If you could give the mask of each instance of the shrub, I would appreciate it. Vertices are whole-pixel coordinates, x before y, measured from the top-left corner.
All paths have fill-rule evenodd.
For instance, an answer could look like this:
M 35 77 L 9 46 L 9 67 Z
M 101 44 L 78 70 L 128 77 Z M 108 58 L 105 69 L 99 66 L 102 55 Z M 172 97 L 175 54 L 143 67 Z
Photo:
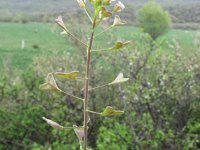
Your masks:
M 171 23 L 171 19 L 168 13 L 169 12 L 164 11 L 160 5 L 153 1 L 151 1 L 147 3 L 139 10 L 138 20 L 139 22 L 139 26 L 155 40 L 158 37 L 166 32 L 167 32 L 170 27 Z

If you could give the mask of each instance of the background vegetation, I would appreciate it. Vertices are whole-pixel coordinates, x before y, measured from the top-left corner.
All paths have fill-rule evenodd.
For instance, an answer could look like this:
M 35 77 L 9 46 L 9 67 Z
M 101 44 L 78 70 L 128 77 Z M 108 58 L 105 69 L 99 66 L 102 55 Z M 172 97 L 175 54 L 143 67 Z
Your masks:
M 114 87 L 105 88 L 91 94 L 90 108 L 99 111 L 105 106 L 115 104 L 117 108 L 125 110 L 125 114 L 119 118 L 110 118 L 104 119 L 91 115 L 92 124 L 89 130 L 89 144 L 91 148 L 99 150 L 147 150 L 151 149 L 170 150 L 195 150 L 200 148 L 200 97 L 199 93 L 200 89 L 200 34 L 197 30 L 193 31 L 189 30 L 177 30 L 173 29 L 168 33 L 158 38 L 153 44 L 154 46 L 152 51 L 151 39 L 149 35 L 142 32 L 139 28 L 131 26 L 127 26 L 123 28 L 114 29 L 98 39 L 101 42 L 97 42 L 95 46 L 97 48 L 103 45 L 112 45 L 116 38 L 120 36 L 120 40 L 130 40 L 133 44 L 126 48 L 118 52 L 108 53 L 105 56 L 100 54 L 93 59 L 93 69 L 91 86 L 102 81 L 106 83 L 112 81 L 119 72 L 123 71 L 130 80 L 127 84 Z M 54 93 L 48 93 L 46 94 L 39 90 L 39 86 L 48 72 L 77 70 L 83 71 L 85 51 L 75 42 L 71 43 L 70 39 L 60 36 L 60 30 L 51 23 L 47 24 L 30 22 L 25 24 L 13 23 L 0 23 L 0 73 L 1 71 L 0 81 L 0 149 L 5 150 L 19 150 L 23 149 L 40 150 L 51 148 L 54 150 L 61 150 L 65 149 L 76 150 L 78 147 L 78 141 L 72 130 L 59 131 L 48 126 L 40 117 L 46 116 L 64 125 L 80 124 L 83 116 L 80 116 L 82 110 L 81 105 L 69 97 Z M 79 96 L 83 96 L 83 83 L 77 82 L 65 81 L 64 85 L 67 91 Z M 85 35 L 87 23 L 83 23 L 80 29 L 77 20 L 70 18 L 68 23 L 73 25 L 68 27 L 81 38 Z M 21 50 L 21 41 L 25 39 L 25 48 Z

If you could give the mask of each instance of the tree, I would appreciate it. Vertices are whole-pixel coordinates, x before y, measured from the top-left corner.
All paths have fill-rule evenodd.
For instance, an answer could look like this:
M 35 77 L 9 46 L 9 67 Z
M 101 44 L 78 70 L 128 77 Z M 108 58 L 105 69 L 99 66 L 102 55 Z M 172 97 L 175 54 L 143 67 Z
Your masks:
M 145 32 L 149 34 L 152 38 L 154 40 L 158 37 L 162 35 L 168 31 L 171 25 L 171 20 L 170 16 L 168 12 L 163 10 L 163 8 L 157 3 L 153 1 L 151 1 L 147 3 L 139 10 L 138 21 L 139 21 L 139 25 L 144 31 Z

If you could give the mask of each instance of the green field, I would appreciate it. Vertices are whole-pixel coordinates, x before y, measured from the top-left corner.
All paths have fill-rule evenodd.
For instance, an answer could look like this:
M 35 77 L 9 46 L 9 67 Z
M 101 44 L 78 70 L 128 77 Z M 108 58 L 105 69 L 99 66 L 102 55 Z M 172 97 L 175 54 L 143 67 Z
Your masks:
M 70 48 L 67 44 L 66 40 L 60 36 L 59 37 L 59 33 L 56 32 L 56 28 L 57 27 L 46 24 L 38 24 L 40 23 L 34 24 L 20 24 L 2 23 L 4 24 L 0 24 L 0 57 L 1 63 L 0 61 L 1 65 L 4 59 L 11 59 L 13 64 L 18 67 L 22 67 L 26 66 L 30 63 L 31 63 L 33 57 L 41 55 L 46 55 L 50 54 L 53 50 L 66 50 L 66 47 L 68 51 Z M 24 38 L 25 43 L 25 47 L 23 50 L 21 47 L 21 43 Z
M 19 68 L 23 68 L 29 65 L 34 57 L 44 55 L 49 55 L 55 50 L 61 51 L 61 52 L 65 51 L 72 52 L 75 48 L 71 45 L 67 39 L 59 34 L 60 31 L 58 27 L 54 24 L 30 23 L 26 24 L 8 23 L 1 23 L 0 26 L 0 65 L 2 65 L 5 60 L 10 60 L 15 67 Z M 101 43 L 97 43 L 102 47 L 108 47 L 106 41 L 111 37 L 115 38 L 120 37 L 121 40 L 130 40 L 134 42 L 140 42 L 141 38 L 139 38 L 141 32 L 138 28 L 132 27 L 122 27 L 124 28 L 113 29 L 106 34 L 109 36 L 99 37 Z M 174 40 L 178 41 L 180 45 L 183 49 L 185 54 L 194 50 L 193 42 L 195 37 L 195 31 L 172 30 L 160 39 L 166 39 L 166 41 L 173 42 Z M 25 47 L 23 50 L 21 47 L 21 43 L 24 38 L 25 42 Z M 167 49 L 166 43 L 164 46 Z

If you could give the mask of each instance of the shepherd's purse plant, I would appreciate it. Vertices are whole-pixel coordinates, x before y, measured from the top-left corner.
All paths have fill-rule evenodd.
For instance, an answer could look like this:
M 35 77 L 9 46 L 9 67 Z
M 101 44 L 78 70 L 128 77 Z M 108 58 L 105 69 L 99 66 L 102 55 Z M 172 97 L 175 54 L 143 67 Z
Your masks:
M 94 39 L 101 35 L 110 29 L 119 26 L 126 24 L 126 22 L 120 19 L 119 15 L 115 15 L 113 23 L 107 28 L 101 32 L 96 33 L 96 29 L 106 20 L 112 17 L 113 14 L 121 12 L 125 7 L 123 3 L 119 1 L 111 0 L 89 0 L 89 2 L 85 0 L 77 0 L 78 4 L 84 11 L 89 19 L 91 24 L 90 37 L 87 43 L 84 42 L 78 38 L 72 33 L 68 29 L 65 24 L 61 15 L 56 19 L 56 23 L 60 26 L 63 31 L 62 33 L 68 36 L 77 41 L 86 49 L 87 53 L 87 59 L 85 67 L 84 77 L 79 77 L 79 71 L 59 72 L 49 73 L 46 78 L 46 82 L 40 86 L 40 90 L 51 91 L 57 91 L 69 96 L 75 99 L 80 101 L 83 105 L 83 113 L 84 119 L 82 125 L 74 125 L 70 127 L 65 127 L 51 120 L 44 117 L 43 118 L 48 124 L 54 128 L 62 130 L 67 129 L 73 129 L 78 138 L 80 145 L 80 149 L 86 150 L 88 149 L 87 138 L 87 134 L 89 126 L 88 125 L 90 119 L 88 114 L 90 113 L 102 116 L 103 117 L 108 117 L 119 116 L 123 114 L 125 110 L 117 110 L 110 106 L 105 107 L 105 109 L 101 112 L 95 112 L 95 110 L 89 110 L 89 104 L 88 104 L 90 92 L 106 86 L 112 86 L 123 83 L 129 80 L 129 78 L 124 78 L 123 73 L 119 73 L 119 74 L 114 80 L 107 84 L 99 85 L 96 87 L 92 87 L 89 85 L 91 78 L 90 79 L 91 69 L 91 54 L 95 55 L 95 53 L 107 52 L 111 52 L 119 50 L 123 48 L 131 42 L 127 41 L 117 41 L 113 47 L 97 50 L 93 50 L 93 45 Z M 84 96 L 83 98 L 76 96 L 64 91 L 56 82 L 56 78 L 62 78 L 70 80 L 75 80 L 80 79 L 84 80 Z M 114 5 L 111 3 L 115 3 Z

